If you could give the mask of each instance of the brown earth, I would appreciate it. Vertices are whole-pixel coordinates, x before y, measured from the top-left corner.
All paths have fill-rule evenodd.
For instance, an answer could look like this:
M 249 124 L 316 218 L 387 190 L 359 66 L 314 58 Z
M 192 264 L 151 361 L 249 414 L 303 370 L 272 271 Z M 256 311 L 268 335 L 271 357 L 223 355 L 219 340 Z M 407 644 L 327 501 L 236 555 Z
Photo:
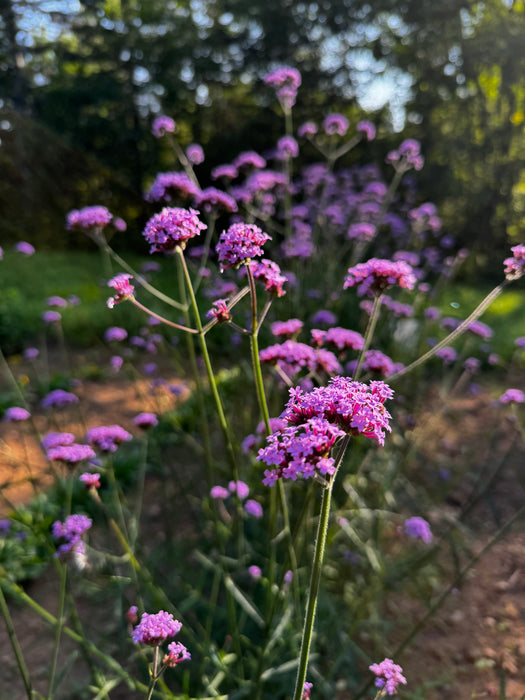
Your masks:
M 451 593 L 446 602 L 426 625 L 410 648 L 394 661 L 402 665 L 409 682 L 400 697 L 430 700 L 467 700 L 471 698 L 493 698 L 520 700 L 525 697 L 525 537 L 519 520 L 500 541 L 495 542 Z M 504 423 L 493 440 L 494 410 L 488 391 L 473 397 L 454 399 L 451 410 L 430 412 L 413 434 L 421 459 L 432 454 L 439 467 L 440 461 L 452 469 L 482 469 L 485 489 L 474 499 L 468 476 L 452 487 L 443 507 L 435 510 L 436 521 L 446 518 L 456 519 L 461 514 L 471 552 L 475 555 L 491 542 L 500 527 L 523 506 L 525 475 L 523 440 L 516 440 L 512 422 Z M 131 432 L 137 432 L 132 418 L 141 411 L 162 411 L 174 405 L 175 397 L 167 390 L 149 391 L 150 380 L 143 377 L 132 379 L 119 375 L 103 382 L 84 381 L 75 391 L 82 401 L 82 416 L 74 410 L 61 413 L 60 425 L 51 425 L 43 412 L 36 411 L 33 417 L 39 434 L 51 429 L 69 430 L 80 438 L 88 427 L 118 423 Z M 5 514 L 9 504 L 23 503 L 52 480 L 37 440 L 27 425 L 1 423 L 0 428 L 0 480 L 3 498 L 1 507 Z M 52 643 L 52 633 L 30 610 L 14 604 L 12 612 L 15 626 L 24 653 L 30 660 L 36 686 L 43 692 Z M 0 700 L 17 700 L 25 697 L 5 630 L 0 625 Z M 57 582 L 50 571 L 29 585 L 28 593 L 47 609 L 56 611 Z M 413 622 L 425 616 L 425 607 L 401 596 L 388 604 L 393 618 Z M 93 628 L 107 619 L 103 604 L 94 609 L 88 597 L 79 604 L 88 614 L 89 627 Z M 81 661 L 77 661 L 65 686 L 70 694 L 62 697 L 75 698 L 74 683 L 88 675 Z M 122 686 L 116 691 L 111 691 L 111 698 L 134 700 L 134 696 Z M 392 641 L 392 650 L 411 626 L 400 623 L 401 638 Z M 75 648 L 75 643 L 65 640 L 65 653 Z M 26 371 L 23 365 L 13 369 L 17 376 Z M 502 678 L 506 689 L 500 692 Z M 450 571 L 449 582 L 453 585 L 453 575 Z

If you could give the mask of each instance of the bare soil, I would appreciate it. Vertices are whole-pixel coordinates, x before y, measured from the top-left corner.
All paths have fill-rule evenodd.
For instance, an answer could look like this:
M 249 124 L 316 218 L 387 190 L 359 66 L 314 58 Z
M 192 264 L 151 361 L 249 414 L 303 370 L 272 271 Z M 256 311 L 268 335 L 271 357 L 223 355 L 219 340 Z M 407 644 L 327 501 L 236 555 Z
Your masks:
M 418 636 L 416 641 L 395 661 L 401 664 L 409 681 L 401 696 L 428 700 L 467 700 L 471 698 L 493 698 L 519 700 L 525 697 L 525 535 L 519 520 L 476 564 Z M 478 395 L 455 399 L 447 411 L 430 411 L 420 422 L 413 435 L 420 461 L 432 458 L 438 466 L 446 466 L 453 476 L 445 502 L 434 514 L 436 522 L 462 514 L 468 543 L 474 556 L 491 542 L 501 526 L 524 505 L 525 463 L 523 441 L 515 439 L 515 426 L 505 420 L 493 439 L 495 414 L 492 398 L 485 390 Z M 90 426 L 117 423 L 134 433 L 133 416 L 142 411 L 164 411 L 180 400 L 166 389 L 150 392 L 150 380 L 144 377 L 132 379 L 117 375 L 103 382 L 84 381 L 75 391 L 82 402 L 82 416 L 74 410 L 61 413 L 59 426 L 51 426 L 45 413 L 36 411 L 33 416 L 39 434 L 51 429 L 67 430 L 81 437 Z M 20 505 L 52 480 L 37 440 L 28 425 L 1 423 L 0 428 L 0 481 L 4 498 L 0 507 L 5 515 L 9 503 Z M 29 609 L 14 605 L 11 613 L 23 651 L 30 660 L 35 687 L 44 693 L 53 634 Z M 0 700 L 21 700 L 25 697 L 6 632 L 0 624 Z M 56 611 L 57 583 L 53 573 L 49 572 L 29 584 L 28 592 L 46 609 Z M 400 624 L 401 634 L 427 613 L 423 605 L 402 597 L 391 602 L 392 617 L 407 623 Z M 64 683 L 63 698 L 81 698 L 74 685 L 88 676 L 82 661 L 77 658 Z M 95 628 L 109 618 L 102 602 L 96 605 L 87 597 L 79 603 L 86 613 L 90 628 Z M 482 470 L 485 489 L 475 499 L 474 480 L 472 470 Z M 134 700 L 134 695 L 123 686 L 111 692 L 111 698 Z M 65 640 L 63 659 L 75 648 L 74 642 Z M 462 469 L 466 479 L 453 480 Z M 24 371 L 24 366 L 15 368 L 17 374 Z M 392 641 L 393 649 L 402 636 Z

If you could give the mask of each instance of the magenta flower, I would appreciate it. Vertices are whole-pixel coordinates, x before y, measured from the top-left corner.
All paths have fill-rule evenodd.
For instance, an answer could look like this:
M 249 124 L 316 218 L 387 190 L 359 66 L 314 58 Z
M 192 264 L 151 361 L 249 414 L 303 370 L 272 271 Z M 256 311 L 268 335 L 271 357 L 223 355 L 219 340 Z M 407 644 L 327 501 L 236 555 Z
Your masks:
M 420 151 L 420 143 L 413 139 L 408 139 L 403 141 L 397 150 L 394 150 L 389 153 L 386 158 L 386 162 L 392 164 L 396 170 L 405 171 L 413 168 L 416 170 L 422 170 L 424 163 L 424 159 Z
M 158 420 L 157 416 L 153 413 L 144 412 L 137 415 L 134 419 L 134 424 L 143 429 L 147 429 L 155 427 L 158 425 Z
M 67 445 L 74 443 L 75 437 L 72 433 L 60 432 L 49 432 L 42 438 L 41 443 L 43 449 L 47 451 L 51 448 Z
M 62 308 L 67 307 L 68 303 L 65 299 L 59 296 L 55 295 L 47 298 L 46 301 L 47 305 Z
M 255 280 L 265 283 L 265 290 L 272 296 L 282 297 L 286 293 L 283 287 L 288 280 L 281 272 L 279 266 L 274 262 L 263 258 L 260 262 L 254 261 L 249 263 L 252 274 Z
M 239 154 L 232 164 L 234 168 L 238 170 L 244 167 L 260 169 L 266 167 L 266 160 L 261 156 L 257 153 L 253 151 L 247 151 Z
M 416 282 L 416 278 L 410 265 L 403 261 L 393 261 L 373 258 L 364 263 L 360 263 L 353 267 L 349 268 L 344 284 L 344 289 L 351 287 L 358 287 L 358 292 L 359 296 L 377 294 L 381 293 L 389 287 L 396 284 L 402 288 L 413 289 Z
M 347 234 L 347 238 L 351 240 L 356 240 L 366 242 L 372 241 L 376 234 L 376 228 L 373 224 L 367 223 L 357 223 L 351 225 L 348 230 Z
M 244 509 L 247 514 L 258 519 L 263 517 L 263 510 L 262 505 L 258 502 L 252 499 L 248 499 L 244 504 Z
M 341 351 L 346 350 L 361 350 L 364 346 L 364 339 L 362 335 L 355 331 L 349 330 L 339 327 L 333 327 L 327 331 L 316 329 L 312 329 L 311 333 L 314 343 L 319 347 L 325 345 L 332 346 Z
M 114 308 L 114 306 L 128 300 L 133 299 L 134 295 L 134 286 L 128 281 L 132 279 L 132 275 L 123 273 L 114 277 L 108 281 L 107 285 L 115 290 L 115 294 L 107 300 L 107 306 L 110 308 Z
M 133 436 L 119 425 L 113 425 L 109 426 L 103 426 L 91 428 L 86 435 L 86 440 L 94 447 L 103 452 L 115 452 L 122 443 L 131 440 Z
M 294 158 L 298 157 L 299 153 L 299 148 L 297 142 L 293 137 L 289 136 L 285 136 L 278 140 L 277 144 L 276 157 L 281 160 L 285 160 L 290 158 Z
M 163 201 L 170 201 L 173 196 L 187 198 L 197 196 L 200 190 L 193 180 L 184 172 L 162 172 L 157 174 L 156 178 L 150 188 L 150 191 L 145 195 L 145 199 L 152 202 Z
M 211 488 L 210 494 L 211 498 L 219 500 L 223 500 L 229 497 L 230 493 L 227 489 L 218 485 Z
M 299 127 L 297 132 L 299 137 L 314 136 L 318 132 L 318 128 L 316 124 L 312 121 L 307 121 Z
M 198 212 L 192 209 L 170 208 L 164 208 L 160 213 L 153 216 L 146 225 L 143 234 L 146 239 L 151 245 L 150 252 L 170 252 L 177 246 L 184 248 L 188 240 L 198 235 L 208 227 L 198 219 Z
M 276 94 L 284 110 L 289 110 L 294 106 L 296 99 L 297 91 L 301 84 L 301 76 L 298 70 L 288 66 L 284 66 L 267 75 L 264 80 L 265 84 L 269 85 L 276 88 Z
M 290 338 L 300 332 L 304 325 L 302 321 L 298 319 L 290 319 L 283 322 L 279 321 L 275 322 L 271 325 L 271 331 L 274 336 L 279 337 Z
M 248 571 L 250 575 L 253 580 L 257 580 L 261 578 L 262 574 L 261 568 L 255 565 L 253 565 L 248 568 Z
M 501 396 L 499 400 L 501 404 L 514 403 L 525 403 L 525 393 L 518 389 L 507 389 Z
M 375 686 L 380 689 L 382 689 L 381 696 L 388 695 L 393 695 L 397 694 L 397 689 L 400 684 L 407 684 L 406 678 L 402 674 L 402 667 L 394 663 L 391 659 L 385 658 L 380 664 L 372 664 L 369 668 L 377 677 L 375 682 Z
M 525 270 L 525 245 L 520 244 L 511 248 L 513 255 L 512 257 L 508 258 L 504 261 L 504 272 L 507 279 L 514 280 L 522 276 Z
M 202 148 L 199 144 L 194 143 L 189 145 L 186 149 L 186 156 L 189 162 L 194 165 L 198 165 L 202 163 L 205 159 L 204 152 Z
M 366 140 L 370 141 L 374 139 L 376 134 L 376 129 L 375 125 L 371 122 L 367 120 L 363 120 L 358 122 L 356 126 L 356 131 L 362 134 Z
M 467 328 L 471 333 L 480 337 L 484 340 L 488 340 L 493 337 L 494 332 L 492 328 L 486 324 L 478 320 L 475 320 L 470 323 Z
M 261 362 L 266 364 L 277 365 L 282 369 L 290 376 L 298 373 L 305 369 L 313 373 L 323 370 L 330 374 L 341 371 L 341 366 L 335 356 L 331 352 L 324 350 L 316 350 L 308 345 L 291 340 L 287 340 L 283 343 L 270 346 L 260 351 L 260 358 Z
M 433 536 L 428 522 L 423 518 L 415 516 L 406 520 L 404 524 L 404 532 L 409 536 L 415 539 L 421 539 L 424 543 L 429 544 L 432 542 Z
M 105 342 L 117 341 L 122 341 L 126 339 L 128 335 L 127 331 L 123 328 L 117 327 L 111 327 L 105 330 L 104 337 Z
M 251 224 L 237 223 L 230 226 L 228 230 L 222 232 L 216 248 L 220 265 L 222 270 L 232 267 L 237 267 L 255 257 L 260 257 L 263 253 L 262 246 L 266 241 L 271 240 L 270 236 L 262 231 L 258 226 Z
M 74 514 L 67 517 L 64 523 L 57 521 L 54 522 L 51 529 L 53 537 L 60 542 L 55 556 L 60 557 L 66 557 L 71 554 L 83 554 L 85 550 L 82 537 L 92 525 L 92 521 L 88 516 Z
M 27 257 L 31 256 L 35 253 L 35 249 L 29 242 L 21 241 L 14 245 L 14 250 L 26 256 Z
M 79 401 L 78 397 L 74 394 L 61 389 L 57 389 L 48 393 L 41 402 L 41 406 L 44 408 L 59 408 L 76 403 Z
M 89 473 L 87 472 L 80 475 L 79 479 L 84 485 L 86 489 L 96 489 L 100 488 L 100 473 Z
M 243 500 L 247 498 L 249 494 L 249 486 L 244 482 L 239 480 L 237 481 L 230 481 L 228 486 L 230 493 L 236 493 L 239 499 Z
M 438 357 L 443 360 L 444 364 L 448 365 L 453 363 L 457 359 L 458 353 L 452 346 L 447 346 L 442 348 L 435 353 L 437 358 Z
M 136 605 L 132 605 L 125 614 L 125 617 L 126 621 L 133 625 L 136 625 L 138 621 L 138 609 Z
M 218 179 L 223 178 L 227 180 L 234 180 L 238 175 L 238 170 L 234 165 L 224 164 L 215 167 L 211 172 L 211 176 L 214 180 Z
M 86 460 L 95 458 L 95 454 L 92 448 L 88 445 L 72 443 L 65 445 L 59 445 L 47 449 L 46 456 L 51 461 L 60 461 L 72 464 L 76 464 Z
M 162 114 L 161 116 L 155 118 L 152 124 L 152 133 L 156 138 L 160 138 L 167 133 L 174 133 L 176 129 L 175 121 L 171 118 Z
M 52 310 L 48 310 L 43 312 L 41 316 L 42 320 L 46 323 L 60 323 L 62 318 L 61 314 L 57 311 Z
M 36 359 L 39 355 L 40 354 L 38 349 L 36 348 L 27 348 L 24 352 L 23 354 L 24 358 L 31 361 L 32 360 Z
M 73 210 L 67 215 L 66 226 L 67 230 L 78 230 L 88 232 L 94 229 L 101 230 L 111 222 L 113 215 L 106 207 L 97 205 L 98 206 L 89 206 L 79 210 Z
M 337 113 L 331 113 L 323 120 L 323 129 L 327 135 L 336 135 L 343 136 L 347 133 L 349 125 L 348 119 L 344 115 Z
M 237 212 L 238 209 L 237 204 L 233 198 L 228 194 L 213 187 L 209 187 L 197 193 L 195 200 L 196 206 L 200 207 L 209 212 L 216 212 L 223 211 L 229 213 Z
M 313 683 L 305 681 L 303 687 L 302 700 L 307 700 L 309 699 L 311 695 L 311 691 L 313 687 Z
M 31 414 L 25 409 L 21 407 L 11 407 L 6 409 L 5 414 L 4 412 L 3 420 L 7 422 L 18 422 L 26 420 L 30 418 Z
M 175 636 L 180 631 L 182 624 L 173 618 L 173 615 L 162 610 L 155 614 L 143 613 L 139 623 L 132 632 L 132 638 L 134 643 L 143 643 L 150 646 L 158 646 L 167 639 Z
M 190 653 L 184 645 L 178 642 L 171 642 L 168 646 L 168 654 L 165 655 L 163 659 L 163 664 L 168 667 L 174 667 L 183 661 L 191 660 L 191 656 Z
M 213 308 L 207 312 L 207 317 L 210 319 L 215 319 L 219 323 L 223 323 L 232 321 L 232 315 L 227 306 L 227 299 L 219 299 L 213 302 Z

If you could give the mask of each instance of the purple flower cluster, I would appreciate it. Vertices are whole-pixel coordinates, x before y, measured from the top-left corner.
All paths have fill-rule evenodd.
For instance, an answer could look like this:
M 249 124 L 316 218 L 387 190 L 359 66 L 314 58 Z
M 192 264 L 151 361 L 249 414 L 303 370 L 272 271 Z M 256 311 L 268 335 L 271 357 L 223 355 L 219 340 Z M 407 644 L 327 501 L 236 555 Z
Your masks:
M 284 136 L 277 142 L 276 157 L 280 160 L 286 160 L 290 158 L 294 158 L 298 157 L 299 153 L 299 147 L 297 141 L 293 137 L 289 136 Z
M 208 227 L 198 219 L 198 212 L 192 209 L 172 208 L 164 208 L 161 212 L 153 216 L 146 225 L 143 235 L 151 246 L 150 252 L 166 252 L 171 251 L 177 246 L 184 247 L 188 239 L 195 237 Z
M 79 478 L 80 482 L 84 485 L 86 489 L 96 489 L 100 488 L 100 473 L 91 473 L 88 472 L 81 474 Z
M 219 299 L 213 302 L 213 308 L 207 312 L 207 317 L 210 319 L 215 319 L 219 323 L 226 323 L 232 321 L 232 315 L 227 306 L 227 299 Z
M 285 66 L 277 69 L 265 77 L 264 81 L 266 84 L 276 88 L 278 98 L 284 110 L 288 110 L 292 108 L 296 101 L 297 91 L 301 84 L 301 76 L 298 70 L 289 66 Z
M 21 407 L 11 407 L 6 409 L 5 414 L 4 412 L 3 420 L 7 422 L 17 422 L 26 420 L 30 418 L 31 414 L 25 409 Z
M 76 403 L 79 401 L 78 397 L 74 394 L 61 389 L 57 389 L 48 393 L 41 402 L 41 406 L 44 408 L 61 408 Z
M 345 432 L 324 418 L 315 416 L 298 425 L 291 425 L 283 430 L 271 434 L 267 439 L 267 446 L 259 451 L 257 459 L 270 466 L 276 466 L 273 470 L 265 469 L 263 483 L 272 487 L 279 478 L 290 479 L 294 481 L 300 476 L 304 478 L 309 478 L 317 474 L 324 476 L 331 475 L 335 472 L 334 459 L 330 456 L 330 452 L 337 439 L 344 436 Z
M 286 293 L 283 286 L 288 280 L 286 276 L 282 275 L 279 266 L 274 262 L 263 258 L 260 262 L 254 261 L 249 262 L 250 269 L 255 280 L 265 284 L 265 289 L 270 295 L 280 297 Z
M 264 158 L 254 151 L 247 151 L 239 154 L 232 164 L 234 168 L 238 171 L 242 168 L 251 168 L 260 169 L 266 167 L 266 161 Z
M 364 339 L 362 335 L 355 331 L 349 330 L 339 327 L 332 327 L 327 331 L 316 329 L 312 329 L 311 333 L 314 343 L 319 347 L 325 345 L 333 346 L 341 351 L 350 350 L 361 350 L 364 346 Z
M 176 636 L 182 627 L 181 623 L 173 618 L 173 615 L 162 610 L 155 614 L 143 613 L 140 622 L 133 630 L 131 635 L 134 643 L 142 643 L 151 646 L 158 646 L 167 639 Z
M 32 256 L 35 252 L 34 246 L 29 243 L 25 241 L 20 241 L 14 245 L 14 250 L 28 257 Z
M 277 337 L 281 337 L 290 338 L 300 332 L 304 325 L 302 321 L 298 319 L 291 319 L 282 322 L 280 321 L 274 322 L 271 326 L 271 331 L 273 335 Z
M 168 654 L 165 655 L 163 659 L 163 664 L 168 667 L 175 667 L 179 663 L 187 660 L 191 660 L 191 656 L 190 653 L 184 645 L 178 642 L 171 642 L 168 646 Z
M 384 406 L 384 402 L 393 396 L 393 391 L 383 382 L 371 382 L 369 386 L 340 376 L 333 378 L 328 386 L 316 388 L 306 393 L 297 388 L 290 390 L 290 398 L 281 417 L 287 421 L 288 427 L 275 432 L 267 438 L 267 447 L 260 449 L 257 459 L 276 469 L 265 471 L 264 484 L 273 485 L 278 478 L 290 478 L 294 480 L 300 475 L 307 479 L 317 473 L 321 475 L 332 474 L 334 470 L 334 459 L 329 456 L 331 449 L 339 437 L 346 435 L 362 435 L 376 439 L 383 446 L 386 431 L 390 431 L 389 421 L 391 417 Z
M 194 165 L 198 165 L 202 163 L 205 158 L 203 148 L 199 144 L 193 143 L 188 145 L 186 149 L 186 156 L 190 163 Z
M 368 223 L 355 223 L 350 226 L 347 233 L 347 237 L 351 240 L 356 240 L 365 242 L 369 242 L 373 240 L 376 234 L 376 228 L 374 224 Z
M 511 248 L 513 256 L 504 260 L 504 272 L 507 279 L 514 280 L 522 276 L 525 270 L 525 245 L 520 244 Z
M 121 443 L 131 440 L 133 436 L 119 425 L 113 425 L 109 426 L 103 426 L 91 428 L 86 435 L 86 440 L 94 447 L 103 452 L 115 452 Z
M 402 673 L 403 669 L 398 665 L 394 663 L 391 659 L 386 658 L 378 664 L 372 664 L 369 668 L 377 677 L 375 683 L 375 687 L 382 689 L 381 695 L 393 695 L 397 694 L 397 689 L 400 684 L 406 684 L 407 682 Z
M 432 542 L 433 536 L 428 522 L 421 517 L 415 516 L 406 520 L 404 524 L 404 532 L 409 536 L 415 539 L 421 539 L 424 543 L 429 544 Z
M 230 226 L 228 230 L 222 232 L 216 248 L 220 265 L 222 270 L 232 267 L 237 267 L 255 257 L 260 257 L 263 253 L 262 247 L 266 241 L 271 240 L 270 236 L 262 231 L 258 226 L 251 224 L 237 223 Z
M 176 129 L 176 125 L 173 119 L 164 115 L 162 115 L 156 118 L 155 118 L 152 124 L 152 134 L 157 138 L 161 137 L 167 133 L 174 133 Z
M 397 150 L 394 150 L 389 153 L 386 158 L 386 162 L 392 164 L 396 170 L 405 171 L 413 167 L 417 171 L 422 169 L 424 164 L 424 159 L 420 151 L 420 143 L 413 139 L 408 139 L 403 141 Z
M 76 230 L 89 231 L 93 229 L 102 229 L 110 223 L 113 218 L 112 214 L 105 206 L 89 206 L 78 210 L 73 210 L 67 215 L 66 226 L 68 230 Z
M 237 212 L 238 208 L 237 204 L 233 198 L 228 194 L 214 187 L 208 187 L 198 193 L 195 198 L 195 202 L 196 206 L 200 207 L 209 212 L 214 211 L 214 212 L 223 211 L 229 213 Z
M 200 191 L 198 187 L 189 177 L 185 172 L 163 172 L 157 174 L 155 179 L 151 186 L 149 191 L 145 196 L 146 200 L 152 202 L 170 201 L 175 196 L 185 198 L 192 197 L 196 197 Z
M 344 115 L 337 113 L 331 113 L 323 120 L 323 129 L 327 135 L 334 135 L 343 136 L 347 133 L 349 125 L 348 119 Z
M 126 339 L 128 335 L 127 331 L 125 329 L 118 327 L 111 327 L 105 330 L 104 336 L 104 340 L 107 342 L 118 341 L 122 341 Z
M 341 367 L 336 357 L 329 351 L 321 349 L 317 350 L 305 344 L 290 340 L 288 340 L 281 344 L 275 344 L 260 351 L 260 361 L 266 364 L 277 364 L 287 375 L 292 376 L 300 372 L 304 369 L 314 373 L 324 369 L 328 374 L 333 374 L 341 371 Z
M 369 350 L 365 353 L 362 367 L 363 371 L 381 375 L 381 376 L 386 378 L 399 371 L 404 367 L 401 363 L 394 363 L 392 359 L 380 351 L 378 350 Z
M 61 542 L 58 547 L 56 554 L 57 557 L 64 557 L 70 554 L 83 554 L 85 550 L 84 543 L 81 538 L 92 525 L 92 521 L 88 516 L 74 514 L 67 517 L 63 523 L 59 521 L 54 522 L 51 529 L 53 537 Z
M 159 421 L 155 413 L 143 412 L 137 415 L 134 419 L 134 424 L 141 428 L 145 430 L 151 428 L 156 427 Z
M 501 396 L 499 400 L 501 404 L 514 403 L 525 403 L 525 393 L 518 389 L 507 389 Z
M 107 300 L 107 306 L 110 308 L 114 308 L 114 306 L 134 297 L 134 288 L 130 281 L 132 279 L 132 275 L 124 273 L 117 275 L 108 281 L 107 285 L 115 290 L 115 294 Z
M 364 263 L 360 263 L 353 267 L 349 268 L 344 284 L 344 289 L 357 286 L 359 296 L 379 294 L 389 287 L 396 284 L 402 288 L 413 289 L 416 282 L 416 278 L 413 271 L 412 267 L 402 260 L 396 262 L 388 260 L 373 258 Z
M 370 141 L 374 139 L 376 135 L 376 129 L 375 125 L 371 122 L 367 120 L 363 120 L 358 122 L 356 126 L 356 131 L 362 134 L 366 140 Z

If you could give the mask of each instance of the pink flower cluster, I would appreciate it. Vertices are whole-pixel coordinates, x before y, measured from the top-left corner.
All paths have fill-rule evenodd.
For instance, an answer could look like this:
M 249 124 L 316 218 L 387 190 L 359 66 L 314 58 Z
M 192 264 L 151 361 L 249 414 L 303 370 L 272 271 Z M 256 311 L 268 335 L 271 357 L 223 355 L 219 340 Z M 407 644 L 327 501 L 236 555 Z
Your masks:
M 253 261 L 249 263 L 250 269 L 255 280 L 259 281 L 265 284 L 265 290 L 270 294 L 274 296 L 281 297 L 286 293 L 283 286 L 288 280 L 281 272 L 279 266 L 275 262 L 265 259 L 259 262 Z
M 266 241 L 271 240 L 270 236 L 262 231 L 258 226 L 252 224 L 236 223 L 229 227 L 228 231 L 223 231 L 216 248 L 220 265 L 222 270 L 232 267 L 237 267 L 255 257 L 260 257 L 263 253 L 262 247 Z
M 285 66 L 277 69 L 265 77 L 264 81 L 266 84 L 276 88 L 278 98 L 284 110 L 289 110 L 294 106 L 297 95 L 297 91 L 301 84 L 301 76 L 298 70 L 292 67 Z
M 402 667 L 394 663 L 391 659 L 386 658 L 378 664 L 372 664 L 369 668 L 377 677 L 375 683 L 376 687 L 382 689 L 381 695 L 393 695 L 397 694 L 397 689 L 400 684 L 407 684 L 406 678 L 402 675 Z
M 339 327 L 333 327 L 326 331 L 318 329 L 312 329 L 311 333 L 314 343 L 319 347 L 326 345 L 332 346 L 341 351 L 348 350 L 361 350 L 364 346 L 364 339 L 362 335 L 355 331 L 349 330 Z
M 348 269 L 348 272 L 344 282 L 344 289 L 352 287 L 358 287 L 358 293 L 360 296 L 367 295 L 374 295 L 382 292 L 389 287 L 396 284 L 400 287 L 410 289 L 414 288 L 416 280 L 412 267 L 402 260 L 396 262 L 388 260 L 373 258 L 364 263 L 360 263 Z
M 157 138 L 161 137 L 167 133 L 174 133 L 176 129 L 175 121 L 171 118 L 162 114 L 161 116 L 155 118 L 152 124 L 152 134 Z
M 91 428 L 86 435 L 87 441 L 94 447 L 103 452 L 115 452 L 120 444 L 132 439 L 132 435 L 119 425 L 113 425 L 109 426 L 103 426 Z
M 168 638 L 176 636 L 182 627 L 181 623 L 173 618 L 173 615 L 162 610 L 155 614 L 143 613 L 140 622 L 133 630 L 131 635 L 134 643 L 142 643 L 151 646 L 158 646 Z
M 115 294 L 107 300 L 107 306 L 110 308 L 114 308 L 114 306 L 125 301 L 133 298 L 134 294 L 134 288 L 130 281 L 133 275 L 122 273 L 109 280 L 107 284 L 115 290 Z
M 51 528 L 53 537 L 61 542 L 58 547 L 56 554 L 57 557 L 63 557 L 73 553 L 78 554 L 83 554 L 85 550 L 85 546 L 81 538 L 92 525 L 92 521 L 88 516 L 74 514 L 67 517 L 63 523 L 59 521 L 55 521 Z
M 292 376 L 300 372 L 304 369 L 314 373 L 323 370 L 329 374 L 333 374 L 341 371 L 341 366 L 333 353 L 323 349 L 315 349 L 306 344 L 286 339 L 285 343 L 272 345 L 260 351 L 260 361 L 266 364 L 277 364 L 288 376 Z
M 513 256 L 504 260 L 504 272 L 507 279 L 514 280 L 522 276 L 525 270 L 525 245 L 520 244 L 511 248 Z
M 143 234 L 145 238 L 151 246 L 150 252 L 168 252 L 179 246 L 183 248 L 188 240 L 198 235 L 208 227 L 198 219 L 198 212 L 192 209 L 172 208 L 165 207 L 162 211 L 151 218 L 146 225 Z
M 111 222 L 113 216 L 105 206 L 89 206 L 79 210 L 73 210 L 67 215 L 66 226 L 68 230 L 80 230 L 87 231 L 93 229 L 102 229 Z
M 197 185 L 183 172 L 159 172 L 145 197 L 150 202 L 170 201 L 173 196 L 184 197 L 194 197 L 198 195 L 200 191 Z

